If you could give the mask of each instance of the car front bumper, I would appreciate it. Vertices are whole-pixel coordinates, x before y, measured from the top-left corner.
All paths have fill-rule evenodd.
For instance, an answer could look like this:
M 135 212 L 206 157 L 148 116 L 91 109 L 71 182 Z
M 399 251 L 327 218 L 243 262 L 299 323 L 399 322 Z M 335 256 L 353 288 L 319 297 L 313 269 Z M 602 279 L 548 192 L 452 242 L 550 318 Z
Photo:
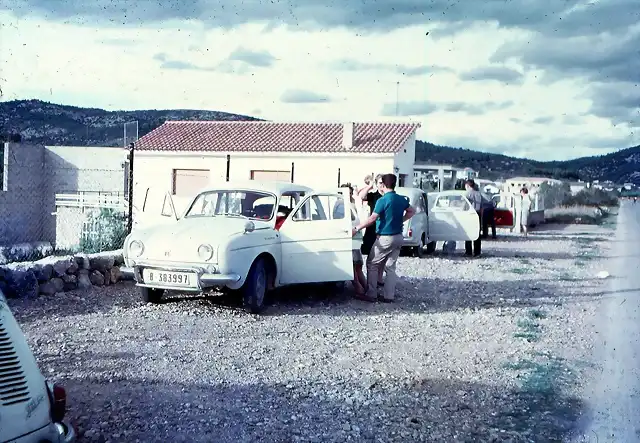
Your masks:
M 10 441 L 12 443 L 39 443 L 43 442 L 58 443 L 74 443 L 76 440 L 76 434 L 74 428 L 66 422 L 60 423 L 51 423 L 48 425 L 35 431 Z
M 206 289 L 224 286 L 237 283 L 241 280 L 241 276 L 233 273 L 225 274 L 211 273 L 200 267 L 188 266 L 179 266 L 145 263 L 140 263 L 133 266 L 120 268 L 121 273 L 126 277 L 131 278 L 135 281 L 137 286 L 161 289 L 174 290 L 178 290 L 188 292 L 199 292 Z M 144 282 L 142 271 L 145 268 L 167 272 L 185 272 L 197 274 L 197 287 L 187 287 L 168 284 L 164 285 L 156 283 L 148 284 Z

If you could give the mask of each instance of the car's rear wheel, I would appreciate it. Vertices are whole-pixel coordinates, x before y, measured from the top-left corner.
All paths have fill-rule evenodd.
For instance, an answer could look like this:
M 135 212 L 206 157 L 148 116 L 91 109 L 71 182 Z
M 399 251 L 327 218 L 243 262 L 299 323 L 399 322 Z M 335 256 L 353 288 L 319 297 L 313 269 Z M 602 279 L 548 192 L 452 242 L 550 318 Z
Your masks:
M 426 244 L 426 251 L 428 254 L 432 254 L 435 252 L 437 244 L 437 242 L 433 241 Z
M 268 274 L 266 264 L 264 260 L 259 257 L 253 264 L 247 276 L 245 283 L 242 288 L 243 302 L 245 310 L 253 314 L 260 314 L 264 309 L 264 301 L 267 290 Z
M 142 299 L 145 303 L 153 303 L 155 304 L 160 302 L 165 290 L 160 289 L 150 288 L 144 287 L 140 287 L 140 291 Z

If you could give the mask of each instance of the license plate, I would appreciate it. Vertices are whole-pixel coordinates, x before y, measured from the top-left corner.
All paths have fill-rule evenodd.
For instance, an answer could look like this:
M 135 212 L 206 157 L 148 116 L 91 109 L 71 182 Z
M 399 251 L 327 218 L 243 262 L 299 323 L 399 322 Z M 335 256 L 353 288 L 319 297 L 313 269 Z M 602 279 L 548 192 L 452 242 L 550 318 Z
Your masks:
M 183 272 L 164 271 L 153 269 L 143 269 L 143 279 L 145 284 L 157 284 L 165 286 L 186 287 L 197 287 L 197 279 L 196 274 Z

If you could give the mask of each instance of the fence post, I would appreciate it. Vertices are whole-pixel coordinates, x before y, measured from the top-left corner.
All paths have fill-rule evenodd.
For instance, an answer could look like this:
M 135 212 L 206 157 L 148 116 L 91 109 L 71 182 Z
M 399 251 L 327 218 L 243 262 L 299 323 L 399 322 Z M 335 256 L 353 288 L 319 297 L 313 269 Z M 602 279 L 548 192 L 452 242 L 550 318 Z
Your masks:
M 133 142 L 129 144 L 129 151 L 128 155 L 129 165 L 129 178 L 128 201 L 128 206 L 127 229 L 127 234 L 130 234 L 132 230 L 133 206 L 133 192 L 134 184 L 133 180 L 134 162 L 134 144 Z
M 338 187 L 340 187 L 341 183 L 341 168 L 338 168 L 338 175 L 337 179 L 338 183 Z
M 226 181 L 229 182 L 230 180 L 230 155 L 228 154 L 226 158 Z
M 294 173 L 295 165 L 293 161 L 291 164 L 291 183 L 294 183 Z

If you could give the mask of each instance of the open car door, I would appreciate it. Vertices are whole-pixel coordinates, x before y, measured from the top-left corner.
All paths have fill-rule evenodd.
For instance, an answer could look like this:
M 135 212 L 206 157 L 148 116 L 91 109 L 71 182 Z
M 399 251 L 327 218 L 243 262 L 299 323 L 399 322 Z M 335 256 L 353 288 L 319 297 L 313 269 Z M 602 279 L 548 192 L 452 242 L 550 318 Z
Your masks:
M 492 197 L 495 204 L 494 217 L 496 223 L 496 227 L 501 228 L 513 228 L 515 225 L 515 204 L 513 196 L 505 193 L 500 193 Z
M 480 231 L 480 221 L 478 216 L 472 205 L 469 201 L 463 194 L 453 193 L 428 194 L 430 200 L 428 216 L 428 241 L 464 241 L 475 240 L 479 237 Z
M 280 228 L 282 259 L 282 268 L 280 274 L 280 284 L 314 283 L 353 280 L 352 243 L 352 226 L 349 206 L 345 206 L 345 199 L 340 192 L 310 193 L 294 208 Z
M 164 224 L 173 223 L 178 220 L 178 216 L 173 199 L 170 193 L 157 188 L 145 188 L 142 196 L 138 200 L 138 204 L 134 211 L 133 229 L 140 229 Z

